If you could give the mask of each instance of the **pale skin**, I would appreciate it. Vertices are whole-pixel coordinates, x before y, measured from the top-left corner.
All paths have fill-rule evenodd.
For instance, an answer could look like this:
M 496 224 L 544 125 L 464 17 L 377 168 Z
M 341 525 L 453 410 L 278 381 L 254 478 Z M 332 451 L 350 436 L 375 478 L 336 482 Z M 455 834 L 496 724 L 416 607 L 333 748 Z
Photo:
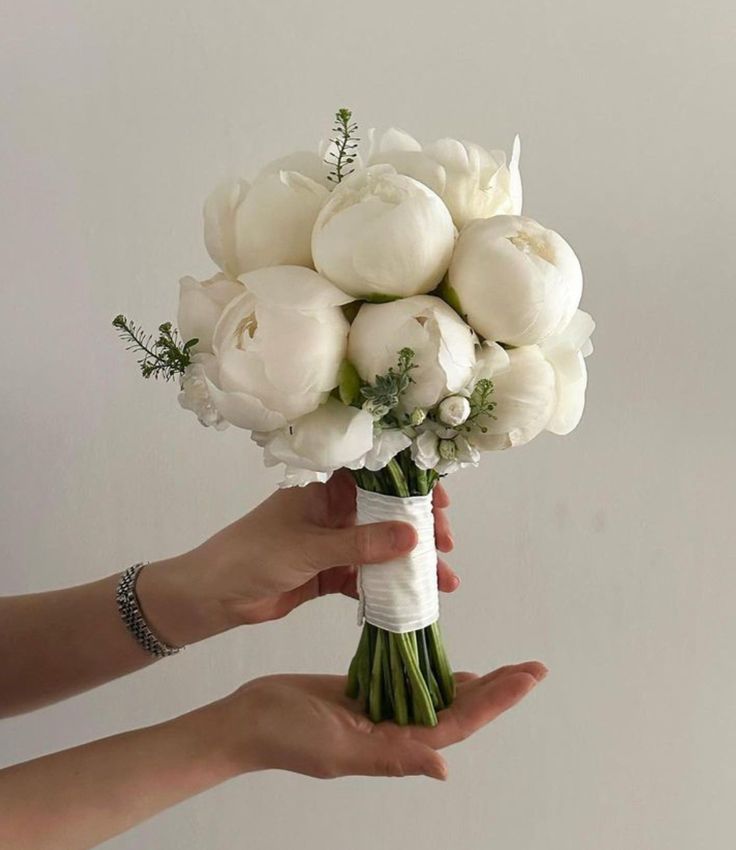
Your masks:
M 433 729 L 370 723 L 356 702 L 344 696 L 345 680 L 340 676 L 276 675 L 254 680 L 224 699 L 158 725 L 119 735 L 0 770 L 0 848 L 90 848 L 172 805 L 235 776 L 259 770 L 282 769 L 324 779 L 349 775 L 446 777 L 447 767 L 437 750 L 464 739 L 522 699 L 547 673 L 538 661 L 501 668 L 483 677 L 458 673 L 458 698 Z M 410 550 L 417 543 L 414 528 L 399 522 L 354 527 L 354 486 L 347 474 L 338 474 L 327 484 L 277 492 L 251 512 L 185 555 L 148 565 L 140 575 L 137 592 L 146 617 L 162 639 L 173 645 L 192 643 L 237 626 L 281 618 L 302 603 L 329 593 L 355 594 L 355 563 L 378 563 Z M 25 712 L 78 693 L 152 663 L 121 623 L 115 605 L 116 575 L 94 583 L 60 591 L 0 599 L 0 716 Z M 434 494 L 436 544 L 441 553 L 451 551 L 453 543 L 445 511 L 450 500 L 440 486 Z M 441 590 L 454 591 L 460 580 L 441 558 L 437 576 Z

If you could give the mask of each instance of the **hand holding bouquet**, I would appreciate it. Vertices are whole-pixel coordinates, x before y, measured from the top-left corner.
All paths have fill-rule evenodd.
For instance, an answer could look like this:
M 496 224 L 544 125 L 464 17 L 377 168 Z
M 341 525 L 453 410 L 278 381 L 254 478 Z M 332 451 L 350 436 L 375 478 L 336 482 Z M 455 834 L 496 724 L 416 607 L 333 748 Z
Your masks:
M 113 323 L 140 355 L 143 376 L 180 379 L 180 404 L 216 430 L 232 425 L 250 430 L 268 465 L 284 465 L 284 487 L 326 480 L 339 468 L 351 469 L 358 486 L 357 523 L 399 518 L 415 525 L 419 543 L 407 557 L 361 570 L 359 578 L 361 638 L 347 678 L 350 695 L 361 699 L 371 719 L 431 725 L 454 698 L 454 683 L 440 634 L 431 492 L 440 477 L 478 462 L 482 452 L 523 445 L 545 430 L 564 435 L 576 427 L 583 410 L 593 319 L 579 309 L 583 277 L 576 255 L 560 235 L 521 215 L 518 139 L 508 165 L 504 154 L 448 138 L 424 147 L 401 130 L 371 136 L 366 159 L 361 158 L 351 112 L 339 110 L 332 138 L 316 153 L 297 153 L 268 165 L 251 184 L 239 179 L 219 186 L 205 203 L 205 243 L 220 272 L 207 281 L 181 280 L 177 332 L 166 322 L 153 340 L 121 315 Z

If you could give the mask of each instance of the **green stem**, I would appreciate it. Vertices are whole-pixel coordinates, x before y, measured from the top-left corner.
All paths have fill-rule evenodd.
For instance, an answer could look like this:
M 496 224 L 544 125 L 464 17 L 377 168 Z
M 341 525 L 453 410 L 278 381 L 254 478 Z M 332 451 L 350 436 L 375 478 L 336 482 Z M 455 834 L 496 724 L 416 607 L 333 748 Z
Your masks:
M 377 629 L 375 637 L 375 649 L 373 658 L 369 700 L 369 715 L 371 720 L 375 723 L 380 722 L 383 718 L 382 706 L 383 696 L 383 663 L 382 659 L 383 647 L 383 630 Z
M 411 633 L 397 635 L 399 649 L 407 674 L 411 688 L 413 707 L 414 721 L 420 725 L 437 726 L 437 718 L 428 689 L 419 669 L 416 657 L 416 644 L 412 645 Z
M 438 680 L 444 703 L 449 706 L 454 700 L 456 689 L 455 681 L 445 652 L 439 625 L 436 621 L 425 630 L 428 638 L 429 649 L 434 669 L 437 673 Z
M 356 674 L 359 686 L 359 696 L 367 708 L 368 697 L 370 690 L 370 659 L 369 626 L 366 622 L 363 628 L 356 656 L 358 658 Z
M 389 655 L 394 712 L 394 718 L 398 725 L 407 725 L 409 721 L 409 715 L 404 668 L 402 662 L 400 651 L 397 642 L 397 635 L 392 633 L 388 635 Z
M 409 489 L 405 478 L 401 468 L 394 457 L 387 465 L 386 467 L 396 491 L 396 495 L 400 497 L 409 497 L 410 495 Z

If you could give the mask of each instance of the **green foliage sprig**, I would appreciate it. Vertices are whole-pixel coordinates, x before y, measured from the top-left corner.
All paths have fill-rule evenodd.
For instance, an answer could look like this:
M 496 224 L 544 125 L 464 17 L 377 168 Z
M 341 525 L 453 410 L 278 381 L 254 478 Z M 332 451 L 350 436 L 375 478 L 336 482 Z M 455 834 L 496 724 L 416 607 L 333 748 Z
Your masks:
M 138 364 L 144 378 L 161 378 L 168 382 L 184 372 L 191 362 L 191 348 L 199 342 L 196 338 L 183 342 L 170 322 L 163 323 L 158 327 L 159 335 L 155 340 L 152 334 L 148 334 L 122 314 L 115 317 L 112 323 L 126 344 L 126 350 L 134 351 L 139 354 Z
M 470 406 L 470 413 L 462 426 L 462 430 L 469 431 L 477 428 L 483 433 L 487 432 L 488 428 L 478 421 L 486 417 L 493 419 L 496 418 L 493 411 L 496 406 L 496 402 L 491 397 L 494 390 L 492 380 L 485 378 L 481 378 L 476 383 L 468 399 Z
M 335 123 L 331 131 L 336 135 L 329 140 L 334 144 L 336 150 L 330 149 L 325 158 L 325 162 L 331 169 L 327 178 L 332 182 L 338 184 L 346 177 L 354 171 L 350 166 L 355 160 L 360 139 L 355 135 L 359 126 L 352 119 L 352 110 L 345 108 L 340 108 L 335 115 Z
M 390 367 L 384 375 L 376 376 L 374 383 L 363 386 L 360 391 L 368 407 L 376 418 L 383 418 L 392 412 L 398 405 L 402 395 L 413 381 L 410 372 L 418 366 L 413 362 L 415 353 L 411 348 L 405 347 L 398 352 L 397 367 Z

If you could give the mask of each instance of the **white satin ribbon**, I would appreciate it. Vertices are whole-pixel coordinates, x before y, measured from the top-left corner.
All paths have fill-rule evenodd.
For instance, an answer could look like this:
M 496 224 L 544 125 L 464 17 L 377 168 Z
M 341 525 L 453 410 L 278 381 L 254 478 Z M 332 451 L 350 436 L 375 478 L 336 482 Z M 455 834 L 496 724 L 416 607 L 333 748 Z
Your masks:
M 410 523 L 415 527 L 419 539 L 416 547 L 407 555 L 379 564 L 368 565 L 359 569 L 358 588 L 360 601 L 358 618 L 359 624 L 366 621 L 390 632 L 403 633 L 422 629 L 439 619 L 439 605 L 437 579 L 437 554 L 435 545 L 432 495 L 403 498 L 369 492 L 358 488 L 357 493 L 357 524 L 397 520 Z

